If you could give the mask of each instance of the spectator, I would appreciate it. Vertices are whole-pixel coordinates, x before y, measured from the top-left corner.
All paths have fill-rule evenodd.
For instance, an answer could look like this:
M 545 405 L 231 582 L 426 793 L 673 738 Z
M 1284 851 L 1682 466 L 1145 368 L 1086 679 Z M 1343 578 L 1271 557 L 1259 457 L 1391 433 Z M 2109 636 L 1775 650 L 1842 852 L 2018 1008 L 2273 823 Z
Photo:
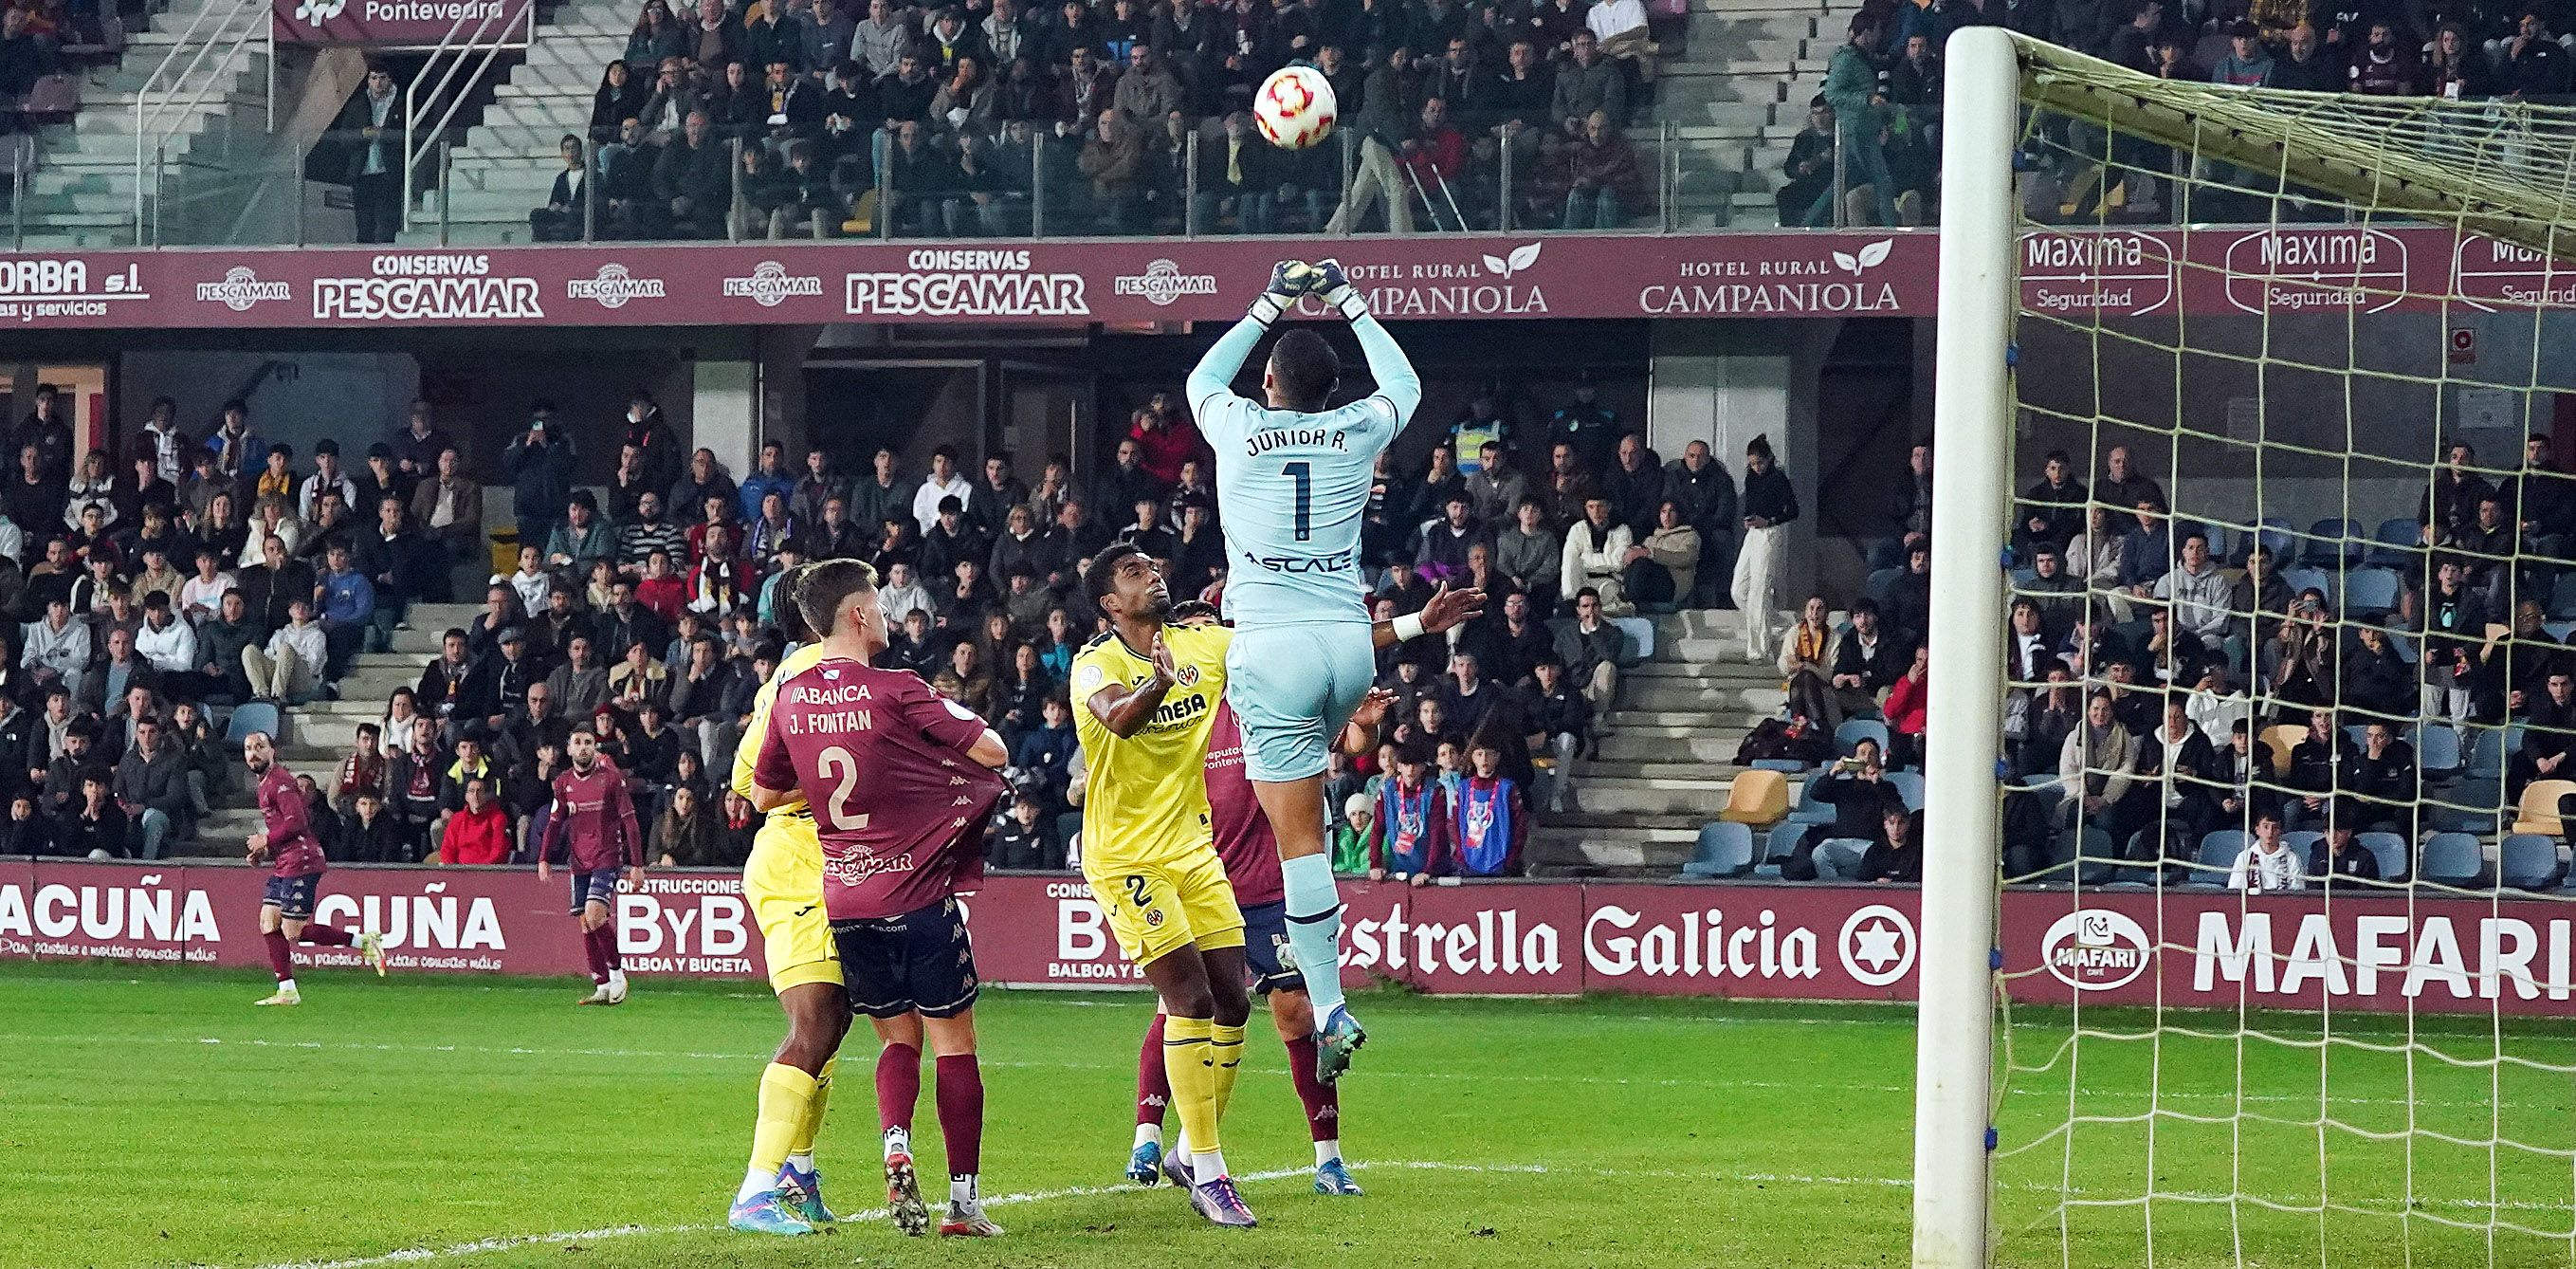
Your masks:
M 2249 894 L 2306 890 L 2308 880 L 2303 864 L 2285 845 L 2280 817 L 2272 813 L 2258 813 L 2253 823 L 2253 835 L 2232 863 L 2227 880 L 2228 889 Z
M 511 849 L 508 814 L 493 795 L 493 779 L 477 774 L 463 781 L 462 806 L 447 817 L 440 839 L 438 862 L 442 865 L 498 865 L 508 862 Z
M 673 787 L 667 806 L 653 824 L 650 845 L 657 866 L 701 868 L 727 864 L 729 851 L 725 824 L 720 817 L 700 800 L 700 791 L 691 785 L 683 784 Z
M 2349 92 L 2372 96 L 2418 96 L 2424 91 L 2424 72 L 2413 46 L 2415 41 L 2399 42 L 2394 23 L 2381 20 L 2370 24 L 2366 45 L 2354 53 L 2349 64 Z
M 1715 459 L 1708 443 L 1695 439 L 1685 445 L 1681 459 L 1665 465 L 1662 497 L 1679 505 L 1683 522 L 1697 530 L 1702 546 L 1699 564 L 1683 601 L 1693 607 L 1713 599 L 1715 582 L 1730 561 L 1728 555 L 1739 522 L 1736 489 L 1729 471 Z
M 1469 746 L 1470 773 L 1461 784 L 1452 807 L 1453 821 L 1448 835 L 1456 874 L 1463 877 L 1517 877 L 1530 818 L 1520 785 L 1502 770 L 1502 753 L 1494 739 L 1479 737 Z
M 1882 709 L 1892 735 L 1892 756 L 1902 767 L 1919 768 L 1924 760 L 1925 723 L 1928 692 L 1929 647 L 1919 644 L 1914 647 L 1910 665 L 1890 688 Z
M 1635 610 L 1625 591 L 1625 574 L 1634 542 L 1626 525 L 1614 522 L 1610 499 L 1597 495 L 1585 500 L 1583 520 L 1570 528 L 1562 551 L 1559 584 L 1562 594 L 1594 593 L 1605 616 L 1625 616 Z
M 2234 585 L 2222 572 L 2210 552 L 2207 533 L 2193 528 L 2182 535 L 2180 565 L 2157 580 L 2153 588 L 2154 597 L 2171 603 L 2170 612 L 2176 622 L 2176 634 L 2197 641 L 2205 652 L 2217 649 L 2229 632 Z
M 1380 787 L 1368 850 L 1370 880 L 1384 880 L 1391 877 L 1418 885 L 1449 869 L 1448 838 L 1453 821 L 1448 798 L 1438 784 L 1430 780 L 1427 758 L 1418 747 L 1401 752 L 1395 778 Z
M 176 697 L 228 703 L 247 699 L 251 694 L 245 671 L 243 653 L 258 643 L 258 630 L 250 623 L 244 598 L 238 591 L 226 590 L 217 602 L 217 615 L 194 627 L 196 645 L 194 673 L 186 684 L 164 677 Z
M 290 601 L 288 622 L 271 634 L 265 648 L 245 647 L 243 654 L 243 666 L 253 699 L 298 705 L 310 700 L 323 686 L 322 676 L 329 654 L 324 630 L 315 620 L 311 602 L 300 597 Z
M 197 641 L 195 629 L 174 614 L 166 592 L 156 590 L 144 598 L 144 622 L 135 634 L 135 649 L 164 681 L 176 687 L 181 676 L 189 675 L 196 667 Z
M 2453 101 L 2476 101 L 2496 95 L 2495 74 L 2483 50 L 2457 22 L 2445 22 L 2437 29 L 2426 65 L 2426 89 L 2431 95 Z M 2314 31 L 2303 26 L 2291 33 L 2293 54 L 2297 52 L 2299 37 L 2305 32 L 2312 51 L 2315 44 Z M 2319 54 L 2314 60 L 2322 63 L 2328 59 Z
M 1408 103 L 1411 97 L 1411 76 L 1407 68 L 1409 50 L 1400 45 L 1389 48 L 1382 63 L 1368 78 L 1355 122 L 1360 134 L 1358 167 L 1346 197 L 1325 226 L 1326 236 L 1340 237 L 1354 230 L 1377 201 L 1384 200 L 1390 232 L 1401 234 L 1413 233 L 1411 195 L 1402 175 L 1398 172 L 1396 156 L 1411 137 L 1415 117 Z
M 912 33 L 907 19 L 899 15 L 888 0 L 869 0 L 866 19 L 856 24 L 855 40 L 850 47 L 850 57 L 860 65 L 873 80 L 896 74 L 899 60 L 911 47 Z
M 545 204 L 528 212 L 531 240 L 538 242 L 578 242 L 598 228 L 595 211 L 585 211 L 585 203 L 595 201 L 598 192 L 591 182 L 589 164 L 582 138 L 568 133 L 560 141 L 558 147 L 563 166 L 555 176 Z M 609 76 L 623 82 L 624 62 L 611 62 Z M 598 91 L 603 99 L 612 91 L 605 82 Z M 614 109 L 605 100 L 594 109 Z M 612 133 L 615 126 L 613 121 L 606 126 Z
M 2331 885 L 2338 880 L 2351 883 L 2374 882 L 2382 880 L 2377 858 L 2371 850 L 2356 844 L 2353 824 L 2340 820 L 2330 821 L 2323 836 L 2311 846 L 2307 864 L 2307 878 L 2321 885 Z M 2262 831 L 2258 812 L 2257 833 Z M 2277 830 L 2278 818 L 2276 814 L 2273 818 Z M 2246 861 L 2240 856 L 2239 867 Z
M 2253 22 L 2241 19 L 2225 28 L 2231 52 L 2214 66 L 2209 77 L 2214 84 L 2243 88 L 2258 88 L 2272 85 L 2275 68 L 2274 59 L 2261 43 L 2258 30 Z
M 1842 717 L 1871 717 L 1878 713 L 1877 693 L 1895 683 L 1908 659 L 1905 651 L 1880 628 L 1878 604 L 1865 597 L 1854 601 L 1850 608 L 1850 626 L 1835 644 L 1829 685 L 1837 692 L 1836 705 Z
M 79 792 L 68 801 L 55 833 L 66 855 L 96 859 L 127 858 L 127 817 L 110 792 L 111 775 L 102 767 L 78 773 L 73 785 Z
M 1776 594 L 1786 553 L 1785 526 L 1800 515 L 1795 492 L 1784 472 L 1779 470 L 1767 435 L 1757 435 L 1748 445 L 1746 475 L 1742 503 L 1744 538 L 1738 553 L 1731 594 L 1745 627 L 1748 660 L 1763 665 L 1774 659 Z
M 1871 836 L 1872 843 L 1860 859 L 1855 880 L 1870 883 L 1920 884 L 1925 853 L 1921 841 L 1922 815 L 1920 811 L 1907 811 L 1901 803 L 1882 810 L 1880 822 Z
M 1574 622 L 1557 632 L 1557 652 L 1570 677 L 1578 684 L 1596 714 L 1614 708 L 1618 674 L 1631 660 L 1623 634 L 1604 619 L 1598 592 L 1586 587 L 1576 593 Z
M 2080 823 L 2104 829 L 2116 847 L 2126 842 L 2136 817 L 2134 780 L 2140 764 L 2139 741 L 2117 718 L 2114 699 L 2108 691 L 2096 691 L 2088 700 L 2084 724 L 2067 736 L 2058 765 L 2063 797 L 2060 807 L 2061 823 L 2070 826 Z
M 1582 139 L 1574 148 L 1572 158 L 1572 187 L 1564 212 L 1563 227 L 1569 230 L 1625 228 L 1630 209 L 1644 201 L 1642 177 L 1636 151 L 1605 111 L 1596 111 L 1585 117 Z
M 2153 595 L 2158 582 L 2172 569 L 2174 561 L 2173 533 L 2162 502 L 2142 498 L 2134 505 L 2134 526 L 2121 538 L 2119 580 L 2133 598 L 2147 598 Z
M 1885 121 L 1879 108 L 1885 100 L 1878 87 L 1877 58 L 1885 35 L 1882 18 L 1864 11 L 1851 20 L 1848 42 L 1832 54 L 1821 94 L 1831 107 L 1838 131 L 1837 150 L 1846 166 L 1842 184 L 1851 193 L 1867 188 L 1876 204 L 1877 224 L 1895 225 L 1894 182 L 1880 143 Z M 1809 208 L 1804 222 L 1812 227 L 1834 224 L 1842 209 L 1834 206 L 1830 184 Z
M 461 454 L 451 445 L 437 453 L 435 474 L 422 480 L 411 507 L 414 522 L 424 526 L 430 538 L 444 550 L 446 566 L 433 571 L 429 578 L 431 593 L 423 597 L 437 603 L 453 601 L 452 566 L 473 560 L 485 550 L 482 529 L 482 491 L 480 485 L 461 474 Z
M 350 549 L 345 543 L 334 543 L 327 553 L 327 567 L 318 584 L 323 598 L 321 619 L 327 648 L 323 677 L 333 683 L 346 674 L 352 657 L 362 648 L 365 635 L 372 628 L 377 601 L 371 580 L 354 565 Z
M 363 243 L 392 243 L 401 225 L 403 188 L 402 151 L 408 125 L 390 72 L 381 66 L 370 66 L 360 91 L 352 96 L 340 114 L 330 137 L 343 154 L 343 182 L 350 187 L 356 219 L 356 241 Z
M 1013 797 L 1009 811 L 987 850 L 987 858 L 993 867 L 1004 869 L 1058 871 L 1065 867 L 1065 850 L 1045 818 L 1047 802 L 1043 793 L 1034 788 L 1025 788 Z
M 186 836 L 191 825 L 185 765 L 164 739 L 160 720 L 146 716 L 133 720 L 134 746 L 119 757 L 111 786 L 120 810 L 139 830 L 141 858 L 153 861 L 164 857 L 172 840 Z
M 1675 605 L 1690 594 L 1703 547 L 1696 529 L 1683 521 L 1679 503 L 1665 500 L 1658 509 L 1656 526 L 1643 542 L 1627 550 L 1623 586 L 1634 603 L 1661 606 Z
M 705 109 L 689 111 L 680 138 L 664 148 L 653 169 L 652 186 L 655 198 L 648 233 L 685 238 L 710 238 L 722 235 L 731 193 L 731 160 L 725 146 L 715 134 L 713 120 Z
M 359 863 L 406 864 L 416 862 L 408 843 L 408 836 L 398 817 L 391 813 L 385 793 L 377 788 L 364 788 L 353 797 L 348 813 L 342 816 L 337 837 L 330 845 L 329 853 L 332 860 Z
M 1808 225 L 1811 209 L 1821 204 L 1830 205 L 1834 184 L 1833 166 L 1837 133 L 1833 108 L 1821 93 L 1810 101 L 1806 127 L 1794 135 L 1782 168 L 1784 180 L 1775 194 L 1775 210 L 1780 224 L 1785 227 Z
M 2281 89 L 2316 92 L 2340 92 L 2346 88 L 2346 67 L 2339 55 L 2323 47 L 2315 28 L 2303 21 L 2287 33 L 2284 51 L 2275 58 L 2268 86 Z M 2469 60 L 2476 63 L 2481 85 L 2488 81 L 2488 73 L 2482 55 Z M 2441 96 L 2437 82 L 2436 93 Z

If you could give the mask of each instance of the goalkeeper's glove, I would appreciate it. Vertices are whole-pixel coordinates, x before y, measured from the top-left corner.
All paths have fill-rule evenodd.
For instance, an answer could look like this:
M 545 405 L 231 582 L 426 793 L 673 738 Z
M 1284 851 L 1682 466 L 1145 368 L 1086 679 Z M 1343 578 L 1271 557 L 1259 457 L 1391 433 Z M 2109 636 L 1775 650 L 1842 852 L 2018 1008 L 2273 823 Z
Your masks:
M 1335 260 L 1327 259 L 1313 266 L 1316 276 L 1311 289 L 1347 320 L 1353 320 L 1368 313 L 1365 300 L 1349 282 L 1342 267 Z
M 1275 322 L 1296 299 L 1314 289 L 1319 273 L 1315 266 L 1294 260 L 1276 263 L 1266 289 L 1251 305 L 1250 315 L 1265 327 Z

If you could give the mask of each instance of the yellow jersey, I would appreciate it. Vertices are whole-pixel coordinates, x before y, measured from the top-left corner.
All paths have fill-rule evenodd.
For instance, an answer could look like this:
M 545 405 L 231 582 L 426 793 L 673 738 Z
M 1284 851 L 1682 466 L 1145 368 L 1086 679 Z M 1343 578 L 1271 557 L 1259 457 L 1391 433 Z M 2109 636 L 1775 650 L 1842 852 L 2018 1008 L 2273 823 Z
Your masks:
M 1212 850 L 1212 827 L 1204 773 L 1209 739 L 1226 685 L 1226 656 L 1233 632 L 1223 626 L 1164 626 L 1161 636 L 1173 655 L 1177 678 L 1151 719 L 1131 737 L 1115 737 L 1089 708 L 1089 699 L 1111 683 L 1138 686 L 1153 680 L 1153 661 L 1128 648 L 1113 631 L 1092 639 L 1075 658 L 1071 670 L 1073 717 L 1088 771 L 1081 842 L 1086 870 L 1127 862 L 1159 862 L 1196 850 Z
M 752 797 L 753 776 L 767 732 L 769 715 L 781 683 L 825 659 L 820 641 L 811 641 L 791 651 L 757 692 L 750 719 L 734 754 L 730 783 L 732 790 L 748 800 Z M 810 817 L 811 813 L 802 792 L 798 791 L 786 802 L 768 814 Z

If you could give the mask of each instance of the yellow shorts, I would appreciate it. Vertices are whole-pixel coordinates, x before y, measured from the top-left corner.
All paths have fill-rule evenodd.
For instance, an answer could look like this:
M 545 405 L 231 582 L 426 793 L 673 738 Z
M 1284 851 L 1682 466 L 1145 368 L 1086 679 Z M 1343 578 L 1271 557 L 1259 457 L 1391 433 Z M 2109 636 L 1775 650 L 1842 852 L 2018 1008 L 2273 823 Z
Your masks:
M 1202 848 L 1149 861 L 1096 857 L 1086 849 L 1082 863 L 1089 888 L 1104 910 L 1112 932 L 1123 954 L 1133 963 L 1143 967 L 1189 943 L 1207 951 L 1244 945 L 1244 921 L 1232 888 L 1213 849 Z
M 830 924 L 823 907 L 822 859 L 815 823 L 807 814 L 772 814 L 757 832 L 744 872 L 744 894 L 764 939 L 764 956 L 770 985 L 776 993 L 807 983 L 841 984 L 843 980 Z

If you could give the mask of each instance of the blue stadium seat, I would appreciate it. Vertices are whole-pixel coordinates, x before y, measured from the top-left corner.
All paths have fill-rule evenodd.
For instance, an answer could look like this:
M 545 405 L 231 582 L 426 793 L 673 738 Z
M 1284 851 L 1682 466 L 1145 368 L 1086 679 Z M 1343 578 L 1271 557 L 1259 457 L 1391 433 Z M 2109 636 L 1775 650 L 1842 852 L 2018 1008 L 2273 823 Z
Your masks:
M 2357 568 L 2345 573 L 2342 610 L 2348 620 L 2366 614 L 2386 614 L 2397 607 L 2401 584 L 2398 574 L 2385 568 Z
M 2281 570 L 2280 576 L 2293 595 L 2312 588 L 2324 595 L 2331 608 L 2336 592 L 2333 575 L 2315 566 L 2302 565 Z
M 2420 879 L 2426 882 L 2462 887 L 2475 887 L 2484 884 L 2486 864 L 2478 839 L 2465 833 L 2443 832 L 2428 836 L 2422 845 Z M 2388 859 L 2383 853 L 2381 859 L 2384 878 L 2395 880 L 2399 875 L 2387 872 Z M 2366 842 L 2377 837 L 2394 838 L 2394 834 L 2363 834 L 2357 839 Z
M 2560 862 L 2557 843 L 2550 838 L 2534 834 L 2515 834 L 2504 837 L 2500 849 L 2501 873 L 2504 885 L 2518 889 L 2537 891 L 2550 889 L 2561 881 L 2566 871 Z
M 2429 778 L 2446 780 L 2459 774 L 2462 764 L 2461 744 L 2458 733 L 2449 726 L 2425 726 L 2419 730 L 2416 743 L 2421 771 Z
M 1909 811 L 1918 811 L 1922 809 L 1924 798 L 1924 777 L 1921 773 L 1909 771 L 1890 771 L 1883 778 L 1897 789 Z
M 2553 621 L 2542 622 L 2542 629 L 2552 640 L 2562 643 L 2566 642 L 2571 634 L 2576 634 L 2576 621 Z
M 2421 524 L 2411 518 L 2397 517 L 2382 521 L 2373 535 L 2373 544 L 2366 554 L 2366 561 L 2372 565 L 2407 570 L 2415 566 L 2421 555 Z
M 2318 566 L 2331 569 L 2339 563 L 2348 565 L 2359 561 L 2363 551 L 2364 533 L 2358 521 L 2342 518 L 2329 518 L 2316 521 L 2310 528 L 2305 559 Z
M 1649 618 L 1629 616 L 1609 618 L 1608 622 L 1616 627 L 1626 636 L 1627 650 L 1631 657 L 1640 661 L 1653 658 L 1656 647 L 1656 624 Z
M 225 738 L 228 743 L 237 745 L 254 732 L 263 732 L 269 735 L 274 743 L 282 747 L 287 741 L 281 733 L 281 717 L 276 705 L 266 702 L 250 702 L 236 707 L 227 725 Z
M 2325 834 L 2317 831 L 2300 831 L 2283 834 L 2284 845 L 2304 861 L 2310 858 L 2317 844 L 2324 840 Z
M 2556 578 L 2551 590 L 2546 612 L 2547 617 L 2561 619 L 2576 618 L 2576 572 L 2561 574 Z
M 1864 593 L 1875 603 L 1884 607 L 1889 601 L 1895 585 L 1904 571 L 1899 566 L 1877 569 L 1869 574 L 1865 582 Z
M 1785 758 L 1761 758 L 1751 764 L 1753 769 L 1771 770 L 1789 774 L 1799 774 L 1811 770 L 1813 765 L 1799 759 Z
M 1698 833 L 1693 858 L 1684 864 L 1682 874 L 1687 877 L 1700 878 L 1733 877 L 1752 868 L 1754 844 L 1750 828 L 1744 824 L 1721 821 L 1707 824 Z
M 2285 569 L 2293 562 L 2292 551 L 2296 538 L 2287 520 L 2268 517 L 2259 521 L 2255 534 L 2256 543 L 2269 552 L 2276 571 Z
M 1752 875 L 1758 878 L 1777 880 L 1781 878 L 1781 862 L 1792 854 L 1797 843 L 1814 823 L 1792 819 L 1773 827 L 1765 835 L 1760 863 L 1752 869 Z
M 2193 869 L 2190 881 L 2194 884 L 2223 887 L 2238 856 L 2247 843 L 2247 834 L 2238 829 L 2220 829 L 2204 835 L 2198 846 L 2197 868 Z
M 2433 827 L 2445 831 L 2465 832 L 2480 836 L 2496 833 L 2499 813 L 2509 813 L 2514 809 L 2504 805 L 2502 781 L 2492 775 L 2480 775 L 2461 779 L 2430 795 L 2439 800 L 2431 806 L 2430 819 Z
M 1828 823 L 1832 818 L 1835 810 L 1834 805 L 1819 800 L 1815 793 L 1822 785 L 1824 776 L 1820 775 L 1801 783 L 1798 795 L 1794 801 L 1791 814 L 1793 818 L 1820 818 Z
M 2396 882 L 2405 880 L 2409 875 L 2409 850 L 2406 839 L 2394 832 L 2358 832 L 2354 837 L 2355 844 L 2371 852 L 2379 866 L 2383 881 Z M 2474 839 L 2469 839 L 2473 852 L 2475 848 Z M 2461 834 L 2450 834 L 2455 837 L 2465 837 Z
M 1883 760 L 1887 755 L 1890 743 L 1890 735 L 1886 725 L 1882 720 L 1853 718 L 1845 721 L 1834 731 L 1835 750 L 1838 756 L 1850 756 L 1860 739 L 1867 738 L 1877 741 Z
M 2079 839 L 2078 880 L 2080 885 L 2091 887 L 2109 884 L 2117 875 L 2115 847 L 2107 831 L 2096 827 L 2085 827 Z

